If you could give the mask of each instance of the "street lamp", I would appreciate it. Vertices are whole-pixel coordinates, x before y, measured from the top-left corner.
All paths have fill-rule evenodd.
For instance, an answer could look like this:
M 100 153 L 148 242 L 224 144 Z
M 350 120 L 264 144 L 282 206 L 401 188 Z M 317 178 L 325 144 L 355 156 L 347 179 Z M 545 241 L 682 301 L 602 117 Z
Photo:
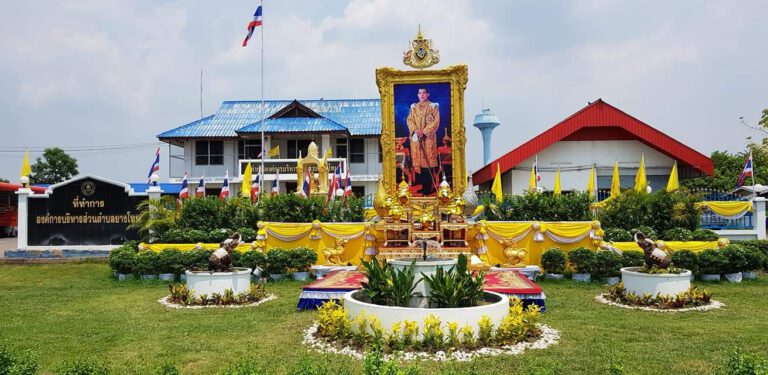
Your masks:
M 150 176 L 150 180 L 152 184 L 152 186 L 157 186 L 158 180 L 159 180 L 159 176 L 155 173 L 154 173 Z
M 21 176 L 20 179 L 21 184 L 26 188 L 29 187 L 29 177 L 27 176 Z

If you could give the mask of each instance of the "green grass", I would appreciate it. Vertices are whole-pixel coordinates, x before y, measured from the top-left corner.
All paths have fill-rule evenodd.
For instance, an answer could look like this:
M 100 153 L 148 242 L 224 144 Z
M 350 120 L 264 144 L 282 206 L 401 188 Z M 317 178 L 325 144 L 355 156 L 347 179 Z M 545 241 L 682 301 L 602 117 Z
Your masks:
M 165 361 L 177 364 L 185 374 L 211 374 L 247 357 L 256 361 L 270 374 L 286 374 L 302 360 L 325 362 L 332 369 L 346 369 L 358 374 L 362 370 L 361 363 L 343 356 L 323 355 L 308 351 L 301 343 L 302 332 L 314 320 L 315 312 L 297 312 L 296 306 L 301 286 L 299 282 L 282 282 L 269 287 L 279 298 L 256 308 L 187 310 L 166 309 L 156 302 L 168 293 L 167 286 L 159 282 L 117 282 L 112 279 L 109 268 L 103 264 L 67 264 L 62 265 L 0 266 L 0 338 L 14 348 L 36 350 L 42 370 L 49 373 L 62 363 L 77 358 L 94 358 L 109 365 L 117 374 L 150 373 Z M 740 284 L 707 284 L 726 308 L 709 312 L 659 313 L 626 310 L 597 303 L 592 298 L 605 288 L 597 284 L 579 284 L 569 281 L 542 281 L 548 308 L 541 321 L 561 331 L 561 341 L 550 349 L 529 351 L 519 356 L 505 356 L 476 360 L 473 365 L 479 374 L 526 373 L 538 367 L 555 366 L 563 373 L 606 373 L 610 358 L 623 364 L 629 374 L 691 374 L 714 373 L 724 360 L 726 352 L 738 346 L 749 352 L 768 354 L 768 278 L 764 274 L 759 280 Z M 448 369 L 466 372 L 471 364 L 445 364 L 421 362 L 422 374 L 438 374 Z

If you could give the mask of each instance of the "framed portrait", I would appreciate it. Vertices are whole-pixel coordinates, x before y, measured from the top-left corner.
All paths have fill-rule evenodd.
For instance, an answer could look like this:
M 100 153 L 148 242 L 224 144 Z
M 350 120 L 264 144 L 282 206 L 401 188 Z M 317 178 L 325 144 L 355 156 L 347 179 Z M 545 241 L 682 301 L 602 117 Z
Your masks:
M 454 192 L 463 192 L 467 180 L 465 165 L 464 93 L 468 77 L 467 65 L 456 65 L 440 70 L 404 71 L 388 68 L 380 68 L 376 70 L 377 83 L 381 96 L 382 129 L 381 137 L 384 183 L 388 189 L 394 189 L 397 183 L 404 180 L 411 186 L 411 194 L 415 197 L 425 197 L 436 196 L 439 185 L 443 179 L 449 182 Z

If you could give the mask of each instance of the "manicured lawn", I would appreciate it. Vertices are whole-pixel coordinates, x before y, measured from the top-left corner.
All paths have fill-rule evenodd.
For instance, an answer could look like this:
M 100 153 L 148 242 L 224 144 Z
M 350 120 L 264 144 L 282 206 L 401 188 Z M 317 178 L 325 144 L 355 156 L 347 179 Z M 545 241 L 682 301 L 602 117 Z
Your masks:
M 210 374 L 244 358 L 252 358 L 271 374 L 289 373 L 302 359 L 327 362 L 331 369 L 347 369 L 354 373 L 361 372 L 361 363 L 350 358 L 308 352 L 301 343 L 303 330 L 313 322 L 316 313 L 295 311 L 301 284 L 297 282 L 277 283 L 269 289 L 280 298 L 255 308 L 188 310 L 166 309 L 156 302 L 168 293 L 167 286 L 159 282 L 119 282 L 112 280 L 109 268 L 103 264 L 69 264 L 63 265 L 0 266 L 0 338 L 15 348 L 36 350 L 43 371 L 51 371 L 60 363 L 75 358 L 95 358 L 108 364 L 117 373 L 150 373 L 161 363 L 172 362 L 188 374 Z M 768 278 L 764 275 L 756 282 L 706 285 L 726 307 L 720 310 L 669 314 L 626 310 L 599 304 L 592 298 L 605 288 L 598 284 L 583 285 L 569 281 L 541 283 L 548 297 L 543 322 L 561 331 L 561 342 L 548 349 L 529 351 L 519 356 L 506 356 L 476 360 L 473 365 L 478 374 L 490 374 L 527 372 L 538 367 L 556 366 L 558 373 L 606 373 L 610 357 L 623 364 L 628 373 L 647 374 L 671 373 L 688 374 L 714 373 L 722 362 L 726 352 L 738 346 L 750 352 L 764 354 L 768 351 Z M 449 369 L 466 372 L 471 364 L 442 364 L 423 361 L 420 365 L 423 374 L 438 374 Z

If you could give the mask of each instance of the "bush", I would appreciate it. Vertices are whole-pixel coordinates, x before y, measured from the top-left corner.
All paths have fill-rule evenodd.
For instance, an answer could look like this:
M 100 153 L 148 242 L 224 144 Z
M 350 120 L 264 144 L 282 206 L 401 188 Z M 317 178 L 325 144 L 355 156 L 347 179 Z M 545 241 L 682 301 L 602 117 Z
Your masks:
M 249 243 L 255 241 L 257 236 L 257 230 L 250 228 L 241 228 L 236 232 L 240 233 L 242 242 Z
M 266 262 L 266 254 L 253 250 L 249 250 L 251 251 L 244 252 L 240 257 L 236 266 L 241 267 L 245 267 L 250 268 L 254 270 L 258 268 L 264 269 Z
M 655 241 L 658 240 L 658 236 L 655 230 L 652 228 L 648 226 L 638 226 L 640 227 L 633 228 L 630 232 L 634 241 L 634 237 L 636 233 L 640 232 L 644 234 L 646 238 L 649 238 Z
M 722 271 L 725 273 L 737 273 L 746 270 L 747 261 L 744 249 L 741 245 L 732 244 L 725 247 L 722 251 L 722 253 L 726 261 L 724 270 Z
M 183 201 L 178 222 L 179 227 L 186 228 L 191 228 L 208 233 L 213 230 L 220 228 L 225 219 L 223 213 L 226 202 L 216 197 L 207 197 L 203 198 L 188 199 Z
M 135 272 L 140 275 L 154 275 L 158 274 L 158 266 L 160 262 L 160 258 L 159 254 L 153 251 L 149 250 L 144 250 L 146 251 L 139 252 L 136 258 L 135 268 Z
M 157 269 L 158 273 L 165 274 L 171 273 L 174 274 L 180 274 L 183 270 L 183 266 L 182 262 L 181 251 L 177 249 L 173 248 L 169 248 L 162 251 L 158 254 L 158 262 Z
M 698 257 L 699 265 L 700 270 L 701 274 L 722 274 L 727 264 L 727 260 L 723 254 L 723 251 L 716 249 L 708 249 L 701 252 Z
M 130 274 L 134 272 L 136 264 L 136 251 L 131 247 L 124 245 L 111 251 L 109 257 L 109 263 L 111 268 L 121 274 Z
M 643 252 L 639 251 L 629 250 L 631 251 L 624 251 L 622 254 L 622 261 L 623 267 L 636 267 L 643 266 L 645 261 L 645 257 Z
M 593 273 L 595 266 L 596 261 L 595 258 L 595 252 L 586 248 L 581 247 L 573 250 L 568 253 L 568 258 L 572 267 L 576 273 Z
M 230 230 L 225 228 L 218 228 L 220 229 L 215 229 L 209 232 L 206 237 L 206 242 L 211 243 L 220 243 L 230 237 L 234 233 Z
M 609 228 L 605 230 L 605 240 L 612 242 L 632 242 L 633 238 L 632 234 L 628 231 L 620 228 Z
M 716 241 L 719 239 L 719 235 L 715 232 L 711 230 L 707 229 L 699 228 L 692 232 L 694 242 L 695 241 Z
M 753 271 L 758 270 L 763 267 L 766 261 L 766 257 L 760 250 L 753 246 L 743 246 L 744 253 L 745 257 L 745 262 L 744 271 Z
M 627 229 L 638 228 L 643 226 L 653 228 L 657 232 L 663 232 L 671 228 L 680 227 L 690 230 L 696 229 L 700 224 L 700 212 L 695 208 L 696 196 L 683 190 L 679 190 L 671 193 L 661 190 L 650 194 L 628 190 L 608 202 L 604 208 L 599 213 L 599 220 L 605 228 L 618 228 Z
M 184 269 L 189 270 L 207 270 L 209 266 L 209 259 L 213 251 L 205 249 L 194 249 L 183 254 L 183 259 Z
M 556 274 L 560 274 L 564 273 L 566 265 L 567 258 L 565 252 L 558 248 L 550 248 L 543 253 L 541 258 L 541 262 L 542 266 L 547 273 Z
M 535 193 L 530 192 L 522 195 L 508 195 L 504 197 L 502 202 L 498 203 L 488 194 L 482 195 L 481 202 L 488 208 L 485 214 L 487 220 L 510 221 L 585 221 L 593 219 L 590 208 L 591 198 L 585 193 L 574 193 L 559 195 Z
M 268 274 L 286 274 L 290 265 L 290 257 L 288 251 L 284 249 L 277 248 L 273 248 L 267 252 L 266 257 L 266 262 L 264 271 Z
M 612 277 L 619 276 L 622 265 L 622 256 L 612 251 L 598 251 L 595 255 L 595 263 L 594 272 L 596 277 Z
M 697 255 L 693 252 L 689 250 L 680 250 L 672 252 L 671 257 L 672 264 L 676 267 L 688 270 L 695 274 L 699 273 L 699 268 L 698 259 Z
M 17 375 L 32 375 L 37 373 L 38 369 L 37 356 L 34 352 L 28 351 L 20 353 L 11 351 L 5 343 L 0 342 L 0 374 Z
M 768 374 L 768 363 L 765 359 L 753 354 L 744 353 L 738 348 L 727 354 L 726 362 L 720 373 L 731 375 L 763 375 Z
M 314 250 L 304 247 L 300 247 L 289 251 L 289 268 L 296 270 L 293 272 L 305 272 L 309 271 L 310 267 L 317 262 L 317 254 Z
M 97 362 L 79 359 L 65 364 L 55 373 L 59 375 L 108 375 L 110 372 L 107 367 Z
M 664 231 L 662 237 L 666 241 L 693 241 L 693 234 L 690 230 L 683 228 L 674 228 Z

